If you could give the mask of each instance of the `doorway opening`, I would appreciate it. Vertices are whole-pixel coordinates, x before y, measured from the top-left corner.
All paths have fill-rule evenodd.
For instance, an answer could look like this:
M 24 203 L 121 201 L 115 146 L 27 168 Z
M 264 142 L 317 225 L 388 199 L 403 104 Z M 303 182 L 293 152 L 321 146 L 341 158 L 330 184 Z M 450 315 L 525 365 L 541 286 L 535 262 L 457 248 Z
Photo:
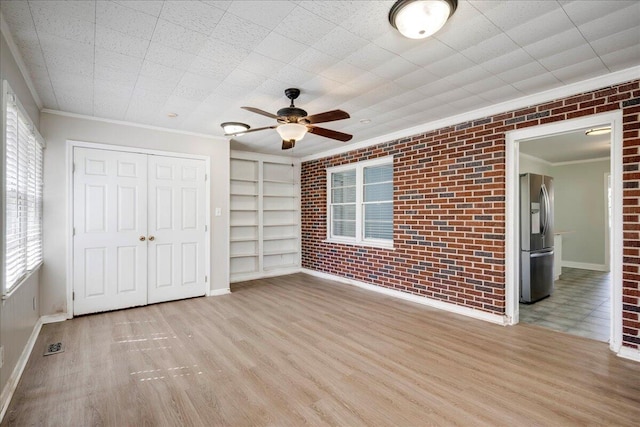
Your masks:
M 622 250 L 622 117 L 619 111 L 515 131 L 507 134 L 507 180 L 506 285 L 507 303 L 506 312 L 510 325 L 522 321 L 607 342 L 616 353 L 620 348 L 622 336 L 621 300 Z M 552 295 L 528 305 L 521 305 L 521 271 L 527 272 L 521 265 L 520 203 L 521 197 L 520 176 L 527 173 L 554 177 L 555 197 L 552 219 L 554 260 Z M 612 132 L 596 142 L 584 139 L 585 130 L 597 126 L 612 126 Z M 607 174 L 611 175 L 611 184 L 602 178 Z
M 609 341 L 610 307 L 610 276 L 606 258 L 607 199 L 601 196 L 608 191 L 603 177 L 610 173 L 610 134 L 586 136 L 586 128 L 561 134 L 541 137 L 520 142 L 519 169 L 521 176 L 545 176 L 550 191 L 555 197 L 551 206 L 546 246 L 552 250 L 553 268 L 547 280 L 541 280 L 537 289 L 546 289 L 542 299 L 524 302 L 523 287 L 520 288 L 520 322 L 532 324 L 605 342 Z M 529 233 L 522 234 L 524 220 L 528 219 L 529 212 L 524 212 L 521 204 L 519 221 L 521 229 L 521 248 L 525 249 L 524 237 L 531 235 L 532 242 L 536 235 Z M 526 197 L 534 199 L 536 195 L 531 193 L 520 185 L 520 201 Z M 521 280 L 525 283 L 527 271 L 521 259 Z M 540 254 L 540 251 L 527 251 L 521 254 Z
M 604 227 L 605 239 L 605 262 L 606 270 L 610 272 L 610 240 L 612 224 L 611 220 L 612 214 L 612 191 L 611 172 L 605 173 L 604 180 L 605 180 L 604 187 L 604 207 L 605 223 Z

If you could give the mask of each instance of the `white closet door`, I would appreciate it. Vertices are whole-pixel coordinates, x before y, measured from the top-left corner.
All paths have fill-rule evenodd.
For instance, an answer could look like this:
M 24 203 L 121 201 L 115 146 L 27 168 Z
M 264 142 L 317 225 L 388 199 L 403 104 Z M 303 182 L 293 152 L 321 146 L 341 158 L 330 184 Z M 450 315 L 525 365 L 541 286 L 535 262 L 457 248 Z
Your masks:
M 73 252 L 74 314 L 76 315 L 142 305 L 147 304 L 147 156 L 138 154 L 75 147 L 74 152 L 74 247 Z
M 153 303 L 205 295 L 206 291 L 205 274 L 205 235 L 206 213 L 205 178 L 205 161 L 150 155 L 148 155 L 148 186 L 149 192 L 148 243 L 149 252 L 148 273 L 148 302 Z

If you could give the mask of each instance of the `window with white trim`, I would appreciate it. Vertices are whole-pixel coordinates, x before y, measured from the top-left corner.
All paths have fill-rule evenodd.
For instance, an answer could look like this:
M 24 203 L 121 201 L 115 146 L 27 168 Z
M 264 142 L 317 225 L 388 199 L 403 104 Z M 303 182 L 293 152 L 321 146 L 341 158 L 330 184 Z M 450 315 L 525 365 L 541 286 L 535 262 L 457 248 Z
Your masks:
M 384 247 L 391 247 L 393 243 L 393 157 L 386 157 L 327 169 L 327 196 L 328 200 L 327 209 L 327 237 L 329 241 Z
M 5 174 L 4 178 L 5 192 L 5 213 L 4 284 L 3 294 L 9 293 L 32 271 L 39 267 L 42 261 L 42 205 L 43 183 L 43 157 L 44 143 L 14 94 L 5 81 L 4 92 L 5 148 L 4 152 Z

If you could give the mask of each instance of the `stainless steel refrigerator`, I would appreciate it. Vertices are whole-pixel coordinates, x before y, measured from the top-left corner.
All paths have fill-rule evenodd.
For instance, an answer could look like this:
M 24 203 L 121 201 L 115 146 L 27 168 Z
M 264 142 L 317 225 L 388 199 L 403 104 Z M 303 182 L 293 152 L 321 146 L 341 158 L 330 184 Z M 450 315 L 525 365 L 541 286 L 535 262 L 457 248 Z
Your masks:
M 520 274 L 520 302 L 527 303 L 532 303 L 551 295 L 553 291 L 554 281 L 553 271 L 554 259 L 553 210 L 554 201 L 553 178 L 546 176 L 528 173 L 520 175 L 520 241 L 521 247 Z

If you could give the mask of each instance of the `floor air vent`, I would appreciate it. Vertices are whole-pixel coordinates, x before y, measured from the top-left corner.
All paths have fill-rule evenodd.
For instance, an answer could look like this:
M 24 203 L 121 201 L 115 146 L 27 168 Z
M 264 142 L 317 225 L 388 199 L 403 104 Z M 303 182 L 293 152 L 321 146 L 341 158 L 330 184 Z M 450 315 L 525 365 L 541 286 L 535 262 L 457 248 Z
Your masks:
M 60 353 L 64 352 L 64 348 L 62 342 L 58 342 L 56 343 L 48 344 L 45 349 L 44 356 L 46 356 Z

